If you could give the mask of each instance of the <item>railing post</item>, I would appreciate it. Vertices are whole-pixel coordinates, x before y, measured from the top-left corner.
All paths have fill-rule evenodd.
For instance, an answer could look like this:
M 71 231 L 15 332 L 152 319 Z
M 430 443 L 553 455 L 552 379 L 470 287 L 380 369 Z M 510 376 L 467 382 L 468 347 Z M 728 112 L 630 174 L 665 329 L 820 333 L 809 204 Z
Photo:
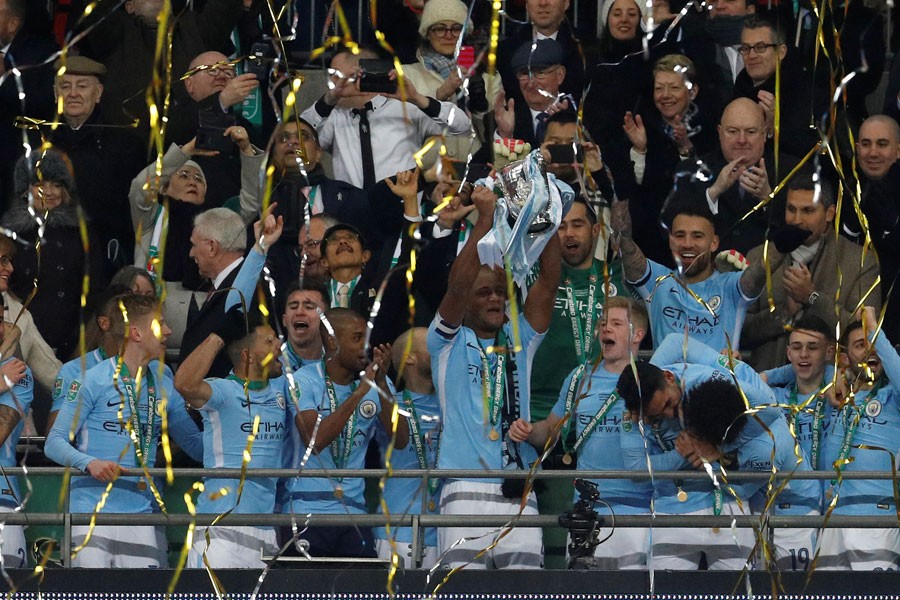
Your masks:
M 421 525 L 419 515 L 412 515 L 412 529 L 411 550 L 412 568 L 417 569 L 421 568 L 423 560 L 424 545 L 423 542 L 424 536 L 421 530 Z
M 71 526 L 72 528 L 71 513 L 67 511 L 64 515 L 63 530 L 63 537 L 61 545 L 61 557 L 62 563 L 65 568 L 71 568 L 72 535 Z

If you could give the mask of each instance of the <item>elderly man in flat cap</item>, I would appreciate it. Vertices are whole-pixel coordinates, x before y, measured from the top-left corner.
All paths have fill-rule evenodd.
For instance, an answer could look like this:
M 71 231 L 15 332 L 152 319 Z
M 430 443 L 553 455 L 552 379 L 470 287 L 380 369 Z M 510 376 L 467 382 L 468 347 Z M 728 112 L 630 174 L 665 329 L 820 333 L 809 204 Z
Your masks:
M 563 64 L 563 52 L 559 43 L 552 39 L 541 39 L 534 43 L 526 43 L 517 49 L 511 60 L 511 64 L 517 78 L 519 89 L 524 99 L 507 99 L 502 92 L 495 103 L 495 118 L 497 125 L 496 137 L 522 139 L 536 149 L 544 136 L 547 118 L 557 112 L 574 109 L 574 101 L 571 96 L 561 94 L 561 89 L 566 78 L 567 70 Z
M 62 99 L 62 125 L 55 129 L 43 128 L 42 133 L 56 146 L 68 154 L 73 166 L 77 189 L 88 220 L 102 247 L 90 250 L 101 252 L 110 275 L 117 269 L 133 261 L 134 235 L 129 211 L 128 194 L 131 180 L 141 169 L 146 161 L 140 140 L 129 129 L 110 125 L 104 120 L 99 103 L 104 91 L 103 81 L 107 73 L 106 66 L 84 56 L 70 56 L 64 64 L 58 59 L 54 65 L 56 73 L 64 65 L 66 70 L 55 78 L 54 91 L 57 100 Z

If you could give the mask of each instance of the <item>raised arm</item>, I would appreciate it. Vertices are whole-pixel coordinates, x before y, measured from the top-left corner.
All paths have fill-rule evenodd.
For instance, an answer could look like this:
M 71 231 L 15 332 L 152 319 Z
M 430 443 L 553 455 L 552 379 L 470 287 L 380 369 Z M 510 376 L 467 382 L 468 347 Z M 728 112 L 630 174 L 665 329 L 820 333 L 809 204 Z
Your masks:
M 546 332 L 550 325 L 554 305 L 558 288 L 561 269 L 561 248 L 555 235 L 546 245 L 540 256 L 540 273 L 538 278 L 531 287 L 524 305 L 524 315 L 528 322 L 536 332 L 541 333 Z
M 632 282 L 639 281 L 647 271 L 648 265 L 646 257 L 632 238 L 632 223 L 629 208 L 629 200 L 621 201 L 614 198 L 611 210 L 611 225 L 614 235 L 618 242 L 622 260 L 625 279 Z
M 215 333 L 211 333 L 198 347 L 194 349 L 180 365 L 175 375 L 174 383 L 177 390 L 193 408 L 198 409 L 205 405 L 212 396 L 212 387 L 204 380 L 213 362 L 219 353 L 225 346 L 224 340 Z
M 253 224 L 254 236 L 256 242 L 241 265 L 234 282 L 226 297 L 225 312 L 236 306 L 243 308 L 253 302 L 253 294 L 265 263 L 268 250 L 279 240 L 283 230 L 283 216 L 276 217 L 272 216 L 278 204 L 274 203 L 269 206 L 266 214 Z
M 448 324 L 457 325 L 462 323 L 464 316 L 469 293 L 481 267 L 477 252 L 477 243 L 491 230 L 497 196 L 490 190 L 482 186 L 477 186 L 470 196 L 479 213 L 478 219 L 467 242 L 453 263 L 451 268 L 446 292 L 438 310 L 441 319 Z

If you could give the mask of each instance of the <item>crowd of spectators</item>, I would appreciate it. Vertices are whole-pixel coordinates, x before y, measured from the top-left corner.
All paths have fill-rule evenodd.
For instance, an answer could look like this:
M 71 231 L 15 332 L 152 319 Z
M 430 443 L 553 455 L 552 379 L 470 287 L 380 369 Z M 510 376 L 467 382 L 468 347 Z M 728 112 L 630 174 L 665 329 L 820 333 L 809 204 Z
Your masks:
M 157 482 L 140 471 L 158 461 L 163 437 L 180 450 L 179 460 L 211 467 L 362 469 L 390 459 L 394 468 L 507 469 L 652 470 L 824 471 L 893 469 L 900 438 L 900 358 L 889 341 L 900 341 L 900 305 L 895 301 L 900 223 L 900 70 L 894 65 L 883 100 L 873 97 L 887 63 L 882 13 L 856 0 L 841 8 L 782 3 L 603 0 L 595 4 L 596 30 L 573 27 L 570 0 L 522 0 L 522 22 L 506 15 L 494 70 L 489 69 L 490 12 L 480 0 L 383 0 L 378 3 L 387 43 L 335 44 L 318 60 L 299 66 L 272 35 L 272 15 L 262 0 L 175 1 L 168 36 L 161 35 L 162 0 L 104 1 L 81 19 L 82 3 L 71 3 L 68 22 L 27 0 L 0 0 L 0 286 L 5 324 L 0 333 L 0 431 L 3 465 L 12 466 L 22 430 L 47 434 L 46 457 L 78 471 L 68 490 L 71 512 L 154 512 Z M 752 529 L 674 528 L 653 531 L 639 528 L 617 528 L 599 547 L 568 545 L 564 530 L 519 527 L 499 537 L 489 528 L 457 526 L 426 531 L 423 556 L 415 557 L 411 530 L 315 525 L 289 551 L 336 557 L 388 557 L 397 550 L 404 564 L 514 568 L 646 569 L 648 565 L 672 569 L 813 568 L 871 570 L 900 568 L 900 529 L 778 529 L 768 563 L 754 557 Z M 761 479 L 722 486 L 712 479 L 597 480 L 599 514 L 661 514 L 892 515 L 897 510 L 892 481 L 835 478 L 767 487 Z M 533 152 L 548 175 L 542 182 L 569 206 L 522 289 L 513 289 L 504 271 L 483 265 L 483 242 L 493 236 L 499 177 L 516 177 L 504 166 Z M 388 480 L 382 493 L 389 512 L 464 515 L 561 514 L 573 506 L 569 481 L 554 478 L 535 491 L 521 479 Z M 196 499 L 199 513 L 365 514 L 374 506 L 359 478 L 209 479 Z M 76 567 L 160 567 L 169 561 L 157 527 L 73 527 Z M 295 533 L 226 524 L 195 538 L 188 566 L 257 567 Z M 327 91 L 296 107 L 284 67 L 322 69 Z M 22 528 L 5 527 L 2 546 L 5 565 L 26 566 Z M 18 510 L 22 495 L 14 484 L 1 490 L 0 511 Z

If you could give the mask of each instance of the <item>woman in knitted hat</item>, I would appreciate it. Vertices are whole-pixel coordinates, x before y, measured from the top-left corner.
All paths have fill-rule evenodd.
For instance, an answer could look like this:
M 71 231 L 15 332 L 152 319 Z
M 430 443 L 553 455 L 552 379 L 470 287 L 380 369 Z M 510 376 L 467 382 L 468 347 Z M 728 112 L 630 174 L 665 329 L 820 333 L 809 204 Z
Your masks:
M 491 77 L 476 70 L 469 78 L 467 102 L 462 86 L 466 73 L 457 68 L 457 46 L 461 36 L 472 29 L 466 4 L 459 0 L 430 0 L 425 4 L 418 30 L 421 41 L 417 54 L 418 62 L 404 66 L 404 74 L 420 93 L 433 97 L 440 101 L 451 101 L 469 112 L 476 134 L 474 141 L 468 134 L 446 136 L 447 156 L 452 159 L 465 161 L 469 152 L 476 153 L 483 147 L 486 139 L 483 117 L 491 111 L 501 85 L 499 76 Z
M 17 162 L 14 173 L 15 195 L 10 207 L 0 222 L 3 227 L 17 234 L 27 244 L 18 248 L 14 271 L 9 281 L 9 290 L 24 301 L 34 290 L 35 294 L 28 306 L 39 331 L 59 359 L 66 361 L 76 353 L 79 330 L 81 299 L 81 286 L 87 259 L 81 238 L 78 205 L 72 168 L 67 155 L 54 149 L 32 151 L 31 157 L 23 157 Z M 88 270 L 92 290 L 102 289 L 106 282 L 96 280 L 103 271 L 101 257 L 95 253 L 91 257 L 91 264 Z M 43 239 L 39 240 L 40 221 L 44 224 Z M 89 238 L 89 249 L 99 248 L 94 244 Z M 28 209 L 33 208 L 34 216 Z

